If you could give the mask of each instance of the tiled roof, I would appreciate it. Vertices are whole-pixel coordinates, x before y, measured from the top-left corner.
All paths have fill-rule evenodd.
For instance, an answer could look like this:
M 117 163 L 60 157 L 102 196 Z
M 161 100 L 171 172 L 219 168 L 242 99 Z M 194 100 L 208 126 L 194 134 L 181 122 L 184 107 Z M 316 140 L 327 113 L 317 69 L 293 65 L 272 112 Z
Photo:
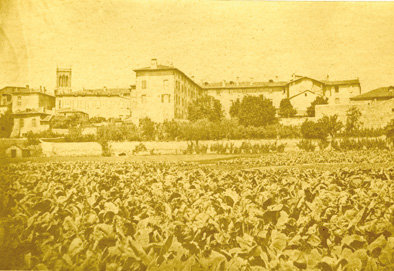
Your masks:
M 284 87 L 288 83 L 287 81 L 267 82 L 233 82 L 229 81 L 231 82 L 222 82 L 208 83 L 204 83 L 202 86 L 203 89 L 210 89 L 215 88 L 213 89 L 220 88 L 246 88 L 267 87 Z
M 25 109 L 27 110 L 19 111 L 12 113 L 14 115 L 33 115 L 31 114 L 38 115 L 36 114 L 45 115 L 49 115 L 51 114 L 47 113 L 34 109 Z
M 382 87 L 365 93 L 354 97 L 349 98 L 352 100 L 368 100 L 381 99 L 381 100 L 394 98 L 394 86 L 390 86 L 386 87 Z
M 65 109 L 61 109 L 57 110 L 57 113 L 81 113 L 86 114 L 88 113 L 78 110 L 77 110 L 70 108 L 63 108 Z
M 49 122 L 53 117 L 53 115 L 49 115 L 44 118 L 40 120 L 42 121 L 40 122 Z
M 130 94 L 130 89 L 128 88 L 103 88 L 99 89 L 84 89 L 79 91 L 65 92 L 61 92 L 56 95 L 58 96 L 122 96 L 126 94 Z
M 360 84 L 359 79 L 352 80 L 332 81 L 328 81 L 318 80 L 308 77 L 298 77 L 297 79 L 290 81 L 279 81 L 257 82 L 231 82 L 233 81 L 226 82 L 204 83 L 202 86 L 203 89 L 236 88 L 248 88 L 265 87 L 269 88 L 270 87 L 284 87 L 289 84 L 300 80 L 307 79 L 315 81 L 327 85 L 343 85 Z
M 327 85 L 349 85 L 360 84 L 360 83 L 359 79 L 355 79 L 351 80 L 347 80 L 333 81 L 329 81 L 323 80 L 320 82 L 322 82 Z
M 175 67 L 163 65 L 157 65 L 157 68 L 147 67 L 142 68 L 134 69 L 134 71 L 139 71 L 154 70 L 172 70 L 176 69 Z

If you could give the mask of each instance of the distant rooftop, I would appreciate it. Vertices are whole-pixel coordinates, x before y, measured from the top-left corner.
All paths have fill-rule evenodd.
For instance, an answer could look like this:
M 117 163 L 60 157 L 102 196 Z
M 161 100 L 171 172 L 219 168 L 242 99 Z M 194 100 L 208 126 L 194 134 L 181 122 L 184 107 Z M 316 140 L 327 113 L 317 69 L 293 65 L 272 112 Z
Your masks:
M 58 91 L 57 96 L 123 96 L 130 95 L 131 89 L 135 89 L 135 86 L 131 86 L 130 88 L 106 88 L 106 87 L 98 89 L 83 89 L 78 91 L 66 92 L 59 92 Z
M 394 86 L 386 86 L 388 87 L 384 87 L 378 88 L 373 90 L 357 96 L 349 98 L 352 100 L 356 100 L 354 101 L 361 100 L 385 100 L 394 98 Z
M 284 87 L 290 83 L 304 79 L 308 79 L 328 85 L 349 85 L 360 84 L 359 79 L 349 80 L 333 81 L 321 80 L 317 80 L 309 77 L 297 76 L 294 80 L 286 81 L 277 81 L 271 80 L 264 82 L 241 82 L 227 81 L 211 83 L 205 82 L 202 86 L 203 89 L 209 89 L 232 88 L 241 88 L 270 87 Z
M 6 92 L 10 94 L 39 94 L 51 96 L 53 97 L 53 95 L 48 93 L 45 87 L 41 87 L 36 89 L 28 87 L 30 86 L 28 85 L 25 86 L 27 87 L 23 87 L 7 86 L 5 87 L 0 90 Z

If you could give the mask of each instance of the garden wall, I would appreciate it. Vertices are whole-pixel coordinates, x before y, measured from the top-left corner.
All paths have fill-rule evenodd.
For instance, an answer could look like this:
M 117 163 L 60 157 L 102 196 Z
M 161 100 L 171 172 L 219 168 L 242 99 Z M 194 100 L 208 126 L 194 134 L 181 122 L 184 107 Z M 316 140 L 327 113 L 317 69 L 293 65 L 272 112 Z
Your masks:
M 60 142 L 62 143 L 56 142 L 41 142 L 42 151 L 44 156 L 100 156 L 102 152 L 102 149 L 100 144 L 96 142 Z

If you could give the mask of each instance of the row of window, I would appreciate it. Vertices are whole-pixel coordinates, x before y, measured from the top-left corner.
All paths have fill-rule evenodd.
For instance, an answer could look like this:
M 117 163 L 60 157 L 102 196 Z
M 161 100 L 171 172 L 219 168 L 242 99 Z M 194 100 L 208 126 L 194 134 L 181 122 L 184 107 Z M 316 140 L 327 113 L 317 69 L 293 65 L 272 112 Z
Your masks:
M 21 118 L 20 120 L 19 118 L 19 127 L 22 128 L 25 126 L 25 119 Z M 37 120 L 38 119 L 34 118 L 32 119 L 31 120 L 31 126 L 33 127 L 37 127 Z
M 169 80 L 163 80 L 163 88 L 164 90 L 168 90 L 169 88 Z M 142 80 L 141 83 L 141 88 L 143 89 L 147 89 L 147 82 L 146 80 Z
M 161 103 L 170 103 L 171 101 L 171 95 L 169 94 L 162 94 L 161 97 Z M 143 104 L 147 102 L 146 95 L 144 94 L 142 95 L 141 96 L 141 103 L 143 103 Z
M 97 108 L 109 106 L 117 106 L 121 108 L 125 108 L 126 107 L 126 103 L 118 100 L 111 100 L 113 101 L 105 100 L 100 101 L 84 100 L 77 100 L 65 101 L 59 100 L 58 103 L 58 107 L 61 108 L 66 108 L 70 107 L 73 108 L 75 107 L 87 109 L 85 108 Z

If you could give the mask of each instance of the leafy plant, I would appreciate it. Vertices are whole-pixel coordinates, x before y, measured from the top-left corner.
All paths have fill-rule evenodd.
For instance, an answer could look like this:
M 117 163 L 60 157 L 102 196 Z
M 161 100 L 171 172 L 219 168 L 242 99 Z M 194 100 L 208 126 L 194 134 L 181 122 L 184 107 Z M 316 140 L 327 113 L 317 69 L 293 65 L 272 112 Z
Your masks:
M 315 150 L 316 146 L 316 145 L 313 144 L 312 140 L 303 139 L 297 143 L 297 146 L 300 150 L 311 151 L 313 152 Z

